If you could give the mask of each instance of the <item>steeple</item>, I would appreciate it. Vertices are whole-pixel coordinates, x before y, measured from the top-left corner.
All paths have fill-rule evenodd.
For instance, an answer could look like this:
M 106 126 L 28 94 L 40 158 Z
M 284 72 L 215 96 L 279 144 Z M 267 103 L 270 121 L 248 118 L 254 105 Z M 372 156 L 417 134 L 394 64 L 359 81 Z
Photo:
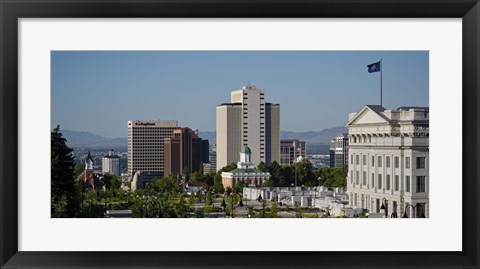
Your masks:
M 93 160 L 91 156 L 90 149 L 88 153 L 88 154 L 85 160 L 85 170 L 93 170 Z

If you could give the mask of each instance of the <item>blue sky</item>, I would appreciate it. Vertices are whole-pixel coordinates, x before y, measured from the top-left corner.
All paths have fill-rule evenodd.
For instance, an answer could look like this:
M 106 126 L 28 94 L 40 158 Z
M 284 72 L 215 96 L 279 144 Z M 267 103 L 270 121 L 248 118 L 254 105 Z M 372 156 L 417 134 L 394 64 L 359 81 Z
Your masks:
M 383 104 L 388 110 L 404 106 L 429 106 L 429 91 L 429 60 L 427 51 L 280 51 L 120 51 L 116 52 L 102 51 L 53 51 L 51 55 L 51 126 L 61 125 L 61 129 L 90 132 L 112 138 L 127 137 L 127 119 L 153 119 L 178 120 L 179 126 L 208 131 L 215 131 L 215 109 L 218 104 L 230 102 L 230 92 L 248 83 L 266 91 L 266 102 L 281 104 L 281 130 L 292 131 L 315 131 L 344 125 L 348 119 L 348 114 L 359 111 L 366 104 L 379 104 L 380 73 L 367 73 L 367 65 L 383 59 Z

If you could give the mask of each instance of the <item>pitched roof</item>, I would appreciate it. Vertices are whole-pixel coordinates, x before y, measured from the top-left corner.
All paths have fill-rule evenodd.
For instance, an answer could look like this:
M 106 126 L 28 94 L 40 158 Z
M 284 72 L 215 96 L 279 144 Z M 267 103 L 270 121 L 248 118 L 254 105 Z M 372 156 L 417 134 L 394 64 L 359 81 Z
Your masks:
M 383 106 L 379 105 L 366 105 L 366 107 L 370 107 L 369 108 L 377 113 L 382 112 L 386 110 Z
M 88 153 L 88 154 L 86 158 L 86 161 L 91 160 L 93 163 L 93 157 L 92 159 L 91 154 L 89 150 Z
M 386 121 L 388 122 L 391 121 L 380 112 L 384 112 L 386 110 L 383 106 L 377 105 L 367 105 L 364 107 L 357 113 L 347 122 L 347 126 L 348 126 L 354 122 L 360 117 L 365 114 L 365 112 L 367 109 L 372 111 L 378 115 L 380 117 Z

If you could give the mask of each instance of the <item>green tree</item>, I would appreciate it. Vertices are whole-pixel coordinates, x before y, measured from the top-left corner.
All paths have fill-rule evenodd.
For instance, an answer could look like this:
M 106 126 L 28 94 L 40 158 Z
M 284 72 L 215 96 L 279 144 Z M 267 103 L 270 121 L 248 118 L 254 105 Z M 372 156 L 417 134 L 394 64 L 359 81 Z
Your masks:
M 267 167 L 265 163 L 262 161 L 261 160 L 257 167 L 257 169 L 263 172 L 266 172 L 267 171 Z
M 270 209 L 269 216 L 269 218 L 277 218 L 278 216 L 279 209 L 277 201 L 275 200 L 273 204 Z
M 189 206 L 192 206 L 193 205 L 195 200 L 195 196 L 192 194 L 192 196 L 191 194 L 189 198 L 188 201 Z
M 74 177 L 76 178 L 82 174 L 84 172 L 85 168 L 85 164 L 86 163 L 82 162 L 78 164 L 77 164 L 74 169 Z
M 297 185 L 313 186 L 317 186 L 319 183 L 313 171 L 312 163 L 308 160 L 303 160 L 303 161 L 295 163 L 294 165 L 294 169 L 296 169 L 297 177 Z
M 318 169 L 314 172 L 315 176 L 322 178 L 321 179 L 320 185 L 327 187 L 346 187 L 346 179 L 348 171 L 348 168 L 349 167 L 345 166 L 341 168 L 324 168 Z
M 179 199 L 179 200 L 174 206 L 175 217 L 180 218 L 188 218 L 190 215 L 190 213 L 192 210 L 186 203 L 184 199 Z
M 216 173 L 212 171 L 212 172 L 209 173 L 205 175 L 205 181 L 208 186 L 213 186 L 215 181 L 214 180 Z
M 254 210 L 254 207 L 252 206 L 247 206 L 247 216 L 250 218 L 256 218 L 257 215 L 256 214 Z
M 259 215 L 260 218 L 265 218 L 267 217 L 266 210 L 266 199 L 263 199 L 262 202 L 262 207 L 261 211 Z
M 74 217 L 78 214 L 79 204 L 77 195 L 79 195 L 76 191 L 75 187 L 74 174 L 73 150 L 66 145 L 66 140 L 62 135 L 62 134 L 58 125 L 51 133 L 51 210 L 52 216 L 59 212 L 56 208 L 64 207 L 64 211 L 61 211 L 57 217 Z
M 111 181 L 111 189 L 116 191 L 120 189 L 121 185 L 121 180 L 118 176 L 114 175 L 113 174 Z
M 237 168 L 237 164 L 236 163 L 232 163 L 232 164 L 226 166 L 221 169 L 216 173 L 221 175 L 222 172 L 229 172 Z
M 223 185 L 222 183 L 222 179 L 221 175 L 217 174 L 216 173 L 214 180 L 214 185 L 213 187 L 215 192 L 218 193 L 224 193 L 225 190 Z
M 212 201 L 211 192 L 209 188 L 207 188 L 207 191 L 205 203 L 206 206 L 210 206 L 212 203 Z
M 234 187 L 233 190 L 235 193 L 239 193 L 242 194 L 243 192 L 243 188 L 246 187 L 246 183 L 243 181 L 241 180 L 237 182 Z

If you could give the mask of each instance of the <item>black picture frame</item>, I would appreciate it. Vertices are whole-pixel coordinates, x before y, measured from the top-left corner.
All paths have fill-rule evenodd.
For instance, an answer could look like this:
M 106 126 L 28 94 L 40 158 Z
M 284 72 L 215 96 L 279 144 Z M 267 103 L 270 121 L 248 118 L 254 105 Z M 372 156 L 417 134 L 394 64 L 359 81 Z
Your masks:
M 220 268 L 243 267 L 258 268 L 262 267 L 365 268 L 480 268 L 479 249 L 479 161 L 479 92 L 480 6 L 477 0 L 331 0 L 221 0 L 129 0 L 117 1 L 67 0 L 0 0 L 1 32 L 0 113 L 0 222 L 0 264 L 2 268 L 77 268 L 90 267 L 157 268 L 216 267 Z M 459 252 L 22 252 L 18 251 L 18 217 L 17 213 L 18 199 L 18 47 L 18 18 L 71 18 L 196 17 L 226 18 L 230 17 L 263 18 L 347 17 L 360 18 L 462 18 L 463 104 L 463 143 L 463 171 L 462 224 L 463 251 Z M 238 234 L 226 235 L 228 241 L 233 240 Z

